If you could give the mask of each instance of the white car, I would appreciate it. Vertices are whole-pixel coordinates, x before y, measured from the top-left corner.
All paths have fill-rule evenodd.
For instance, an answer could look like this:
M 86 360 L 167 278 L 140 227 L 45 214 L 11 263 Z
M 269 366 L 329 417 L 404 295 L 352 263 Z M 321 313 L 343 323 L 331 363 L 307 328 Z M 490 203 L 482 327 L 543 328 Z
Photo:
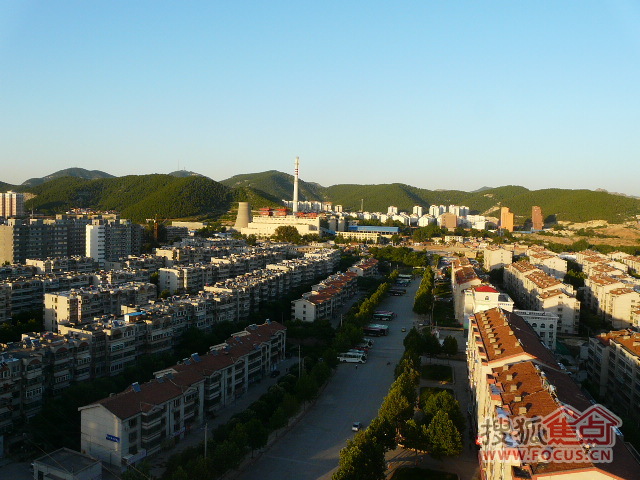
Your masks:
M 362 427 L 362 423 L 360 422 L 354 422 L 352 425 L 352 431 L 356 431 L 355 432 L 359 431 Z

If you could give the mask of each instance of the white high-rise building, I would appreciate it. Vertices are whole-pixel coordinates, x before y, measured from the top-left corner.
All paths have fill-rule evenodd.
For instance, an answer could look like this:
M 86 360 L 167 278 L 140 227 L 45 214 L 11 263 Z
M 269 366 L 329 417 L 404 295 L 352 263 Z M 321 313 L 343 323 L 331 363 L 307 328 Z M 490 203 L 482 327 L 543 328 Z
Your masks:
M 423 215 L 423 207 L 421 206 L 417 206 L 417 205 L 413 207 L 412 213 L 420 217 Z
M 98 261 L 101 267 L 108 261 L 115 261 L 133 254 L 139 254 L 140 250 L 142 230 L 142 226 L 131 222 L 127 220 L 118 219 L 109 221 L 101 220 L 94 220 L 92 224 L 86 225 L 86 256 Z
M 24 216 L 24 194 L 10 191 L 5 193 L 0 193 L 0 217 L 6 218 Z
M 387 215 L 390 216 L 398 214 L 398 208 L 395 206 L 389 206 L 388 208 Z

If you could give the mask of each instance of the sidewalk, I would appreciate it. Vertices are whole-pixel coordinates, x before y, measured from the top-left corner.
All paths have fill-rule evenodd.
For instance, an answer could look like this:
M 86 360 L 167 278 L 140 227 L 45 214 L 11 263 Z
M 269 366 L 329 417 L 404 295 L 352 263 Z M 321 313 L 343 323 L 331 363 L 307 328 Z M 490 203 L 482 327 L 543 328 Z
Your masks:
M 275 385 L 280 377 L 274 378 L 266 377 L 258 384 L 251 386 L 245 394 L 220 410 L 213 419 L 209 419 L 207 422 L 209 433 L 214 429 L 230 420 L 232 416 L 245 410 L 253 403 L 259 399 L 273 385 Z M 201 426 L 193 429 L 170 450 L 161 451 L 147 459 L 151 466 L 151 475 L 156 478 L 160 478 L 165 472 L 168 459 L 172 456 L 188 448 L 197 446 L 204 441 L 205 433 L 205 428 L 202 424 Z M 298 362 L 297 356 L 292 358 L 283 360 L 278 364 L 278 368 L 281 372 L 281 376 L 287 373 L 290 367 Z

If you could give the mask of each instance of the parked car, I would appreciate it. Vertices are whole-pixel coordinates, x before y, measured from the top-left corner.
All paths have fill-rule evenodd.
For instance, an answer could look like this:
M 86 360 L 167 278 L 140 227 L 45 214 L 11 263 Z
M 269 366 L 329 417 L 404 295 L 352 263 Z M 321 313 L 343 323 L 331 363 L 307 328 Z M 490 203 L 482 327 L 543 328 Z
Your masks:
M 352 425 L 352 431 L 359 431 L 362 427 L 362 423 L 360 422 L 354 422 Z
M 270 377 L 273 378 L 277 378 L 280 374 L 281 372 L 278 370 L 273 370 L 272 372 L 271 370 Z
M 406 328 L 404 327 L 402 327 L 401 331 L 404 332 L 406 332 Z

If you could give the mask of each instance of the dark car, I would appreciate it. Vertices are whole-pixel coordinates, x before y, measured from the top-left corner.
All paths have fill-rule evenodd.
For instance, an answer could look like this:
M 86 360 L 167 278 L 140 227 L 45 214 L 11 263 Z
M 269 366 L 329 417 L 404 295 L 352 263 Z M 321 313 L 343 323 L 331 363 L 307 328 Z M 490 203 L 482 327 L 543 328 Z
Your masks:
M 281 372 L 278 370 L 273 370 L 272 372 L 271 370 L 270 377 L 273 378 L 277 378 L 280 374 Z

